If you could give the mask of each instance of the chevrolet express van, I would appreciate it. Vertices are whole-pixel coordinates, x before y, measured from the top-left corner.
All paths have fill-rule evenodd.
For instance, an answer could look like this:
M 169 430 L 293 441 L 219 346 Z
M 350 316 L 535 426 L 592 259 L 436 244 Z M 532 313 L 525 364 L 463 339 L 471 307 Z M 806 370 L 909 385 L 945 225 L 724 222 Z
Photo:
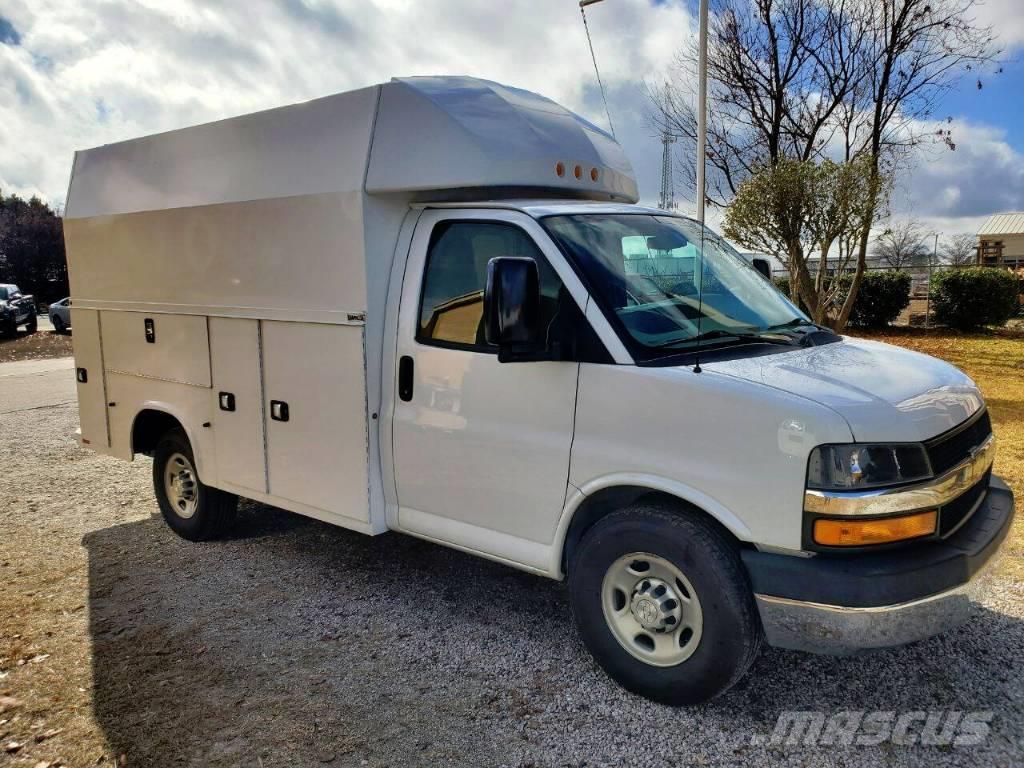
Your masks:
M 82 445 L 123 459 L 151 455 L 156 499 L 170 529 L 193 541 L 213 539 L 230 524 L 239 495 L 370 535 L 396 530 L 566 582 L 582 641 L 609 675 L 629 690 L 670 705 L 701 702 L 729 688 L 749 670 L 761 644 L 839 654 L 912 642 L 966 621 L 1013 520 L 1013 495 L 991 471 L 995 447 L 985 402 L 971 379 L 945 362 L 884 344 L 841 337 L 816 326 L 720 237 L 677 213 L 637 206 L 637 185 L 622 150 L 609 135 L 555 103 L 531 93 L 467 77 L 407 78 L 310 102 L 78 152 L 65 217 Z

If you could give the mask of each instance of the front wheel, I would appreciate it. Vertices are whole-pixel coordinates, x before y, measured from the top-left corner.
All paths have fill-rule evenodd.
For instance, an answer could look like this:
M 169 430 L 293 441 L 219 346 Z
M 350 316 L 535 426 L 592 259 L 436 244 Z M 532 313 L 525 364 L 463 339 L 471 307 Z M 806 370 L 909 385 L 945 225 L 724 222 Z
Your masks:
M 158 443 L 154 454 L 153 469 L 154 490 L 162 514 L 169 527 L 182 537 L 192 541 L 202 541 L 215 538 L 224 532 L 233 520 L 237 507 L 237 496 L 206 485 L 202 483 L 195 468 L 194 455 L 188 439 L 182 430 L 175 428 L 164 434 Z
M 38 327 L 38 319 L 35 315 L 31 320 L 26 323 L 25 327 L 27 333 L 31 334 L 36 332 Z
M 570 596 L 577 627 L 589 651 L 610 676 L 627 690 L 671 706 L 703 703 L 731 687 L 749 670 L 760 649 L 762 633 L 747 576 L 732 541 L 697 513 L 658 503 L 641 503 L 601 519 L 584 535 L 571 565 L 569 579 Z
M 52 324 L 56 333 L 61 334 L 65 333 L 66 327 L 64 322 L 59 316 L 55 315 L 51 318 Z

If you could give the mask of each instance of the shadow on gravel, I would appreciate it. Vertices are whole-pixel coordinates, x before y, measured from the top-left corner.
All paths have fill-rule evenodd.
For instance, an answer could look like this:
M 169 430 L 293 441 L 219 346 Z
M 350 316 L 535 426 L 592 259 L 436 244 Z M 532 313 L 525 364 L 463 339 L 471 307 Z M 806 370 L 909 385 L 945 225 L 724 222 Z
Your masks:
M 158 517 L 95 531 L 84 538 L 89 560 L 90 633 L 92 637 L 96 718 L 116 754 L 126 754 L 129 765 L 305 766 L 310 765 L 396 765 L 405 757 L 419 764 L 481 764 L 499 761 L 504 746 L 495 741 L 493 723 L 525 714 L 530 706 L 517 691 L 507 691 L 500 678 L 537 661 L 515 647 L 525 641 L 537 645 L 550 615 L 568 627 L 569 611 L 557 583 L 403 536 L 389 534 L 372 538 L 259 505 L 247 505 L 231 539 L 197 545 L 177 539 Z M 573 636 L 563 627 L 563 644 Z
M 1024 644 L 1022 621 L 988 611 L 965 629 L 914 646 L 858 658 L 834 659 L 766 649 L 747 679 L 721 698 L 698 709 L 674 710 L 629 696 L 607 681 L 576 639 L 562 585 L 415 539 L 391 534 L 370 538 L 263 506 L 248 504 L 233 539 L 195 545 L 175 538 L 157 517 L 87 534 L 95 715 L 115 753 L 127 755 L 127 765 L 297 766 L 633 764 L 638 747 L 695 762 L 779 762 L 771 749 L 751 746 L 751 736 L 770 733 L 781 710 L 994 710 L 993 734 L 984 748 L 956 755 L 960 764 L 1004 762 L 1022 738 L 1020 654 Z M 884 744 L 879 748 L 829 747 L 828 758 L 851 765 L 950 759 L 945 752 Z M 621 726 L 645 722 L 652 744 Z M 805 760 L 824 753 L 805 752 L 785 756 Z

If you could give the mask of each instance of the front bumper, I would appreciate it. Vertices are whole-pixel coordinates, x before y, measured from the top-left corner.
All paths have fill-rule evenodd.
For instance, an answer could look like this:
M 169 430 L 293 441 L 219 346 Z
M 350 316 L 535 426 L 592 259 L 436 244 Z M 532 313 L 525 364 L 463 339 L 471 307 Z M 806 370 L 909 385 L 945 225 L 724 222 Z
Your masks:
M 834 655 L 842 655 L 905 644 L 941 633 L 970 619 L 984 595 L 1015 515 L 1012 492 L 1000 479 L 993 477 L 984 501 L 963 527 L 944 541 L 864 555 L 798 557 L 750 551 L 742 554 L 750 576 L 767 642 L 773 646 Z

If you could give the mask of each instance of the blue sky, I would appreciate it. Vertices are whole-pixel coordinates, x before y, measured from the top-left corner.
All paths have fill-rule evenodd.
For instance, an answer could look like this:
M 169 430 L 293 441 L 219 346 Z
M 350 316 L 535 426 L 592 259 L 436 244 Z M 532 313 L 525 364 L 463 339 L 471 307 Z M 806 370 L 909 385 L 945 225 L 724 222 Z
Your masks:
M 0 0 L 0 189 L 41 196 L 57 204 L 64 200 L 73 150 L 293 102 L 386 80 L 396 75 L 469 73 L 543 93 L 601 125 L 606 124 L 576 0 L 264 0 Z M 1007 54 L 1004 74 L 985 77 L 981 92 L 970 77 L 950 93 L 937 112 L 953 116 L 957 150 L 924 153 L 901 178 L 892 201 L 894 216 L 917 215 L 925 225 L 947 234 L 974 230 L 989 213 L 1024 207 L 1024 0 L 988 0 L 975 11 L 980 22 L 995 25 Z M 658 196 L 661 146 L 647 122 L 643 82 L 661 83 L 676 51 L 695 34 L 695 0 L 607 0 L 589 9 L 588 17 L 618 136 L 634 166 L 645 202 L 655 202 Z M 679 181 L 679 198 L 694 199 Z
M 1005 132 L 1007 140 L 1019 153 L 1024 150 L 1024 54 L 1020 50 L 1012 50 L 1006 54 L 1002 73 L 981 75 L 982 89 L 977 88 L 977 79 L 965 75 L 944 100 L 940 112 L 958 118 L 1000 126 Z M 1024 17 L 1024 2 L 1019 13 Z

